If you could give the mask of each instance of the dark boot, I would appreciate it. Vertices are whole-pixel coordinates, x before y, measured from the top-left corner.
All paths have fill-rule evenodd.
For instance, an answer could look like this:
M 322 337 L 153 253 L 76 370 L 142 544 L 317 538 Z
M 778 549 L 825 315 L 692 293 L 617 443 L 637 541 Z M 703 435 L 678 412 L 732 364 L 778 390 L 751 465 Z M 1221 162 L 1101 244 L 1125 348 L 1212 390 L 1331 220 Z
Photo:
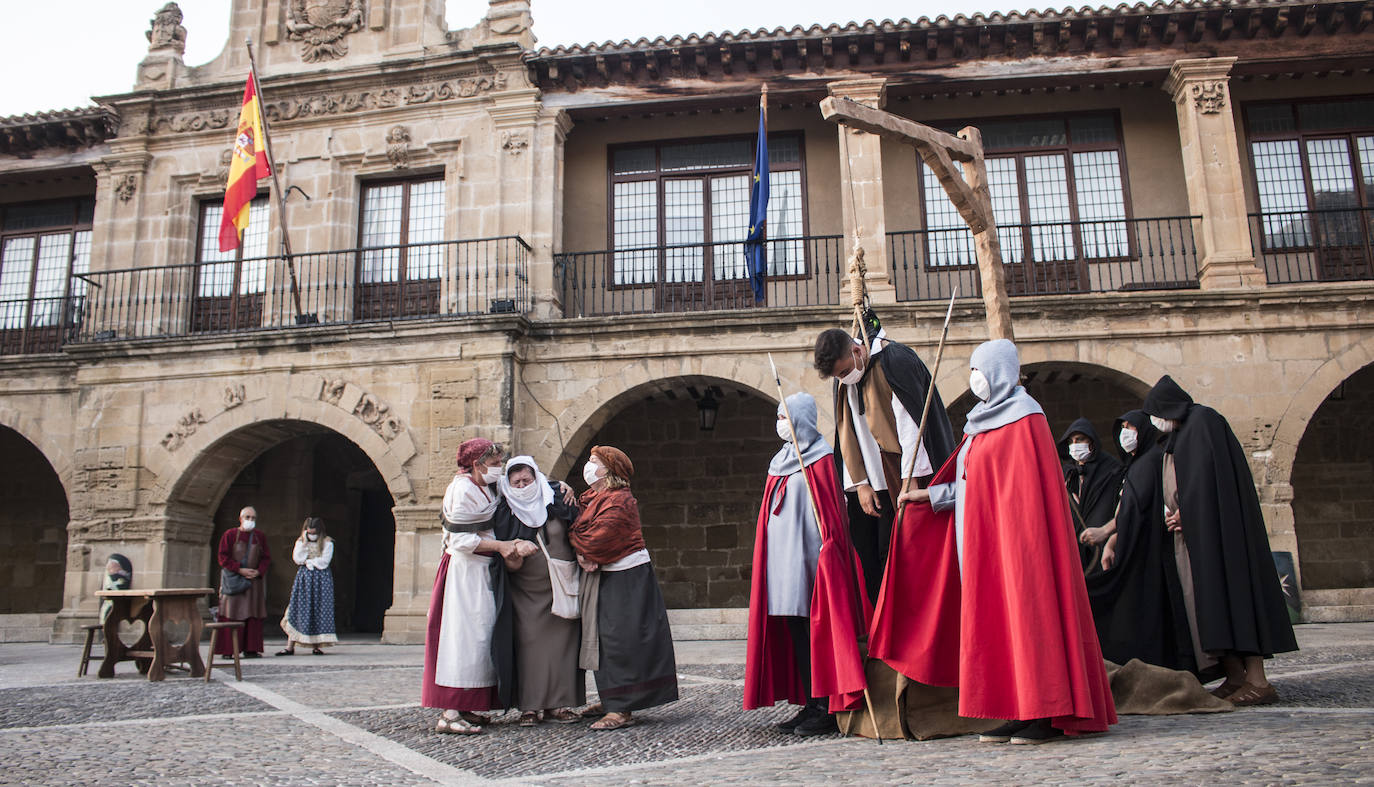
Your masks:
M 806 737 L 837 733 L 838 729 L 834 716 L 828 712 L 828 701 L 824 699 L 811 699 L 805 708 L 810 710 L 810 715 L 802 720 L 795 728 L 794 733 L 799 736 Z
M 774 728 L 784 733 L 793 733 L 799 724 L 812 716 L 812 710 L 810 702 L 800 708 L 795 715 L 783 722 L 774 725 Z

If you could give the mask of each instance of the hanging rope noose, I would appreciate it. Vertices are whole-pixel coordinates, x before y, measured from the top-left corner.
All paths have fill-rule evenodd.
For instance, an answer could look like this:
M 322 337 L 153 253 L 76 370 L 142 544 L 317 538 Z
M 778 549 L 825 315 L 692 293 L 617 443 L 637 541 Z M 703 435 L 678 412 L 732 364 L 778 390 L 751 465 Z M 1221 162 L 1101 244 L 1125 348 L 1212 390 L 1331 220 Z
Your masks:
M 857 205 L 852 168 L 852 160 L 849 150 L 849 136 L 853 131 L 841 125 L 841 138 L 845 156 L 851 216 L 851 225 L 854 229 L 854 238 L 853 247 L 848 258 L 847 272 L 851 294 L 851 304 L 855 315 L 851 333 L 861 336 L 866 350 L 871 351 L 871 340 L 863 313 L 868 305 L 866 286 L 867 271 L 861 239 L 863 235 L 863 228 L 859 225 L 857 217 Z

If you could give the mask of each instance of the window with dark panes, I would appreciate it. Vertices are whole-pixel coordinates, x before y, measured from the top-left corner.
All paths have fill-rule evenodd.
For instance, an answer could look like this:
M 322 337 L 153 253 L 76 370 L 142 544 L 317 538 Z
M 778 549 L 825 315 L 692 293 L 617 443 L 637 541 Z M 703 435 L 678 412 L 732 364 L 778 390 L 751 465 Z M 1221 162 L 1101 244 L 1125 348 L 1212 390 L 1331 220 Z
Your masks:
M 1131 255 L 1126 220 L 1129 216 L 1119 125 L 1114 114 L 1102 113 L 1062 117 L 972 122 L 982 132 L 989 186 L 1005 263 L 1117 258 Z M 926 231 L 931 266 L 976 265 L 972 234 L 930 169 L 920 165 Z M 951 134 L 967 124 L 941 124 Z
M 62 325 L 64 309 L 70 298 L 78 299 L 86 294 L 86 281 L 70 275 L 88 273 L 89 266 L 94 199 L 86 198 L 0 206 L 0 330 L 56 327 Z
M 440 280 L 443 276 L 445 256 L 444 233 L 445 187 L 441 176 L 420 179 L 364 184 L 361 206 L 358 271 L 358 318 L 371 318 L 431 314 L 437 310 Z
M 1371 232 L 1370 212 L 1374 207 L 1374 98 L 1346 99 L 1247 105 L 1245 112 L 1264 246 L 1271 249 L 1356 246 L 1368 243 Z
M 748 137 L 655 143 L 620 147 L 610 150 L 611 202 L 610 243 L 614 250 L 612 284 L 687 283 L 748 278 L 747 266 L 740 245 L 748 235 L 750 190 L 756 138 Z M 766 234 L 770 277 L 805 274 L 805 203 L 801 137 L 794 134 L 769 135 L 770 189 Z

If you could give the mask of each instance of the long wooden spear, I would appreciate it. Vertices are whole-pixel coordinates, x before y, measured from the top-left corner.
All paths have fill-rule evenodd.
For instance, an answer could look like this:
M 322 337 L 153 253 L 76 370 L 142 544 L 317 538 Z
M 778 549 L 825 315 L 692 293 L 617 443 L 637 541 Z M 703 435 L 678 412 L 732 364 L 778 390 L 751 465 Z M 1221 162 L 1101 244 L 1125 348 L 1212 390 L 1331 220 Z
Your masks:
M 956 284 L 951 296 L 940 339 L 928 389 L 920 419 L 913 453 L 903 478 L 902 493 L 909 491 L 910 482 L 915 470 L 915 465 L 926 429 L 928 418 L 936 388 L 936 383 L 951 319 L 953 306 L 958 293 L 958 288 Z M 901 509 L 897 513 L 897 519 L 901 520 Z
M 790 441 L 798 461 L 801 474 L 807 489 L 810 507 L 821 544 L 824 545 L 824 533 L 821 527 L 818 502 L 815 491 L 805 471 L 805 464 L 796 431 L 786 400 L 777 368 L 771 353 L 767 353 L 777 388 L 783 413 L 791 435 Z M 864 687 L 864 695 L 875 738 L 881 746 L 883 740 L 878 729 L 872 703 L 867 686 Z M 810 687 L 806 689 L 809 696 Z

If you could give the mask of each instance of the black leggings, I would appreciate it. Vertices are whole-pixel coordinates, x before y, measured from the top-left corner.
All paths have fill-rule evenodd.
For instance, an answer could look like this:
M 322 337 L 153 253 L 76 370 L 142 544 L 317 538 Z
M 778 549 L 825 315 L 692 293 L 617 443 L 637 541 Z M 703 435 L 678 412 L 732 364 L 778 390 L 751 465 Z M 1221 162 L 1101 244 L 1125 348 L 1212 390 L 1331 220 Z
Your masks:
M 784 616 L 786 621 L 793 646 L 794 659 L 808 697 L 811 691 L 811 667 L 809 633 L 809 618 L 800 616 Z M 817 702 L 817 698 L 812 698 L 810 705 Z

